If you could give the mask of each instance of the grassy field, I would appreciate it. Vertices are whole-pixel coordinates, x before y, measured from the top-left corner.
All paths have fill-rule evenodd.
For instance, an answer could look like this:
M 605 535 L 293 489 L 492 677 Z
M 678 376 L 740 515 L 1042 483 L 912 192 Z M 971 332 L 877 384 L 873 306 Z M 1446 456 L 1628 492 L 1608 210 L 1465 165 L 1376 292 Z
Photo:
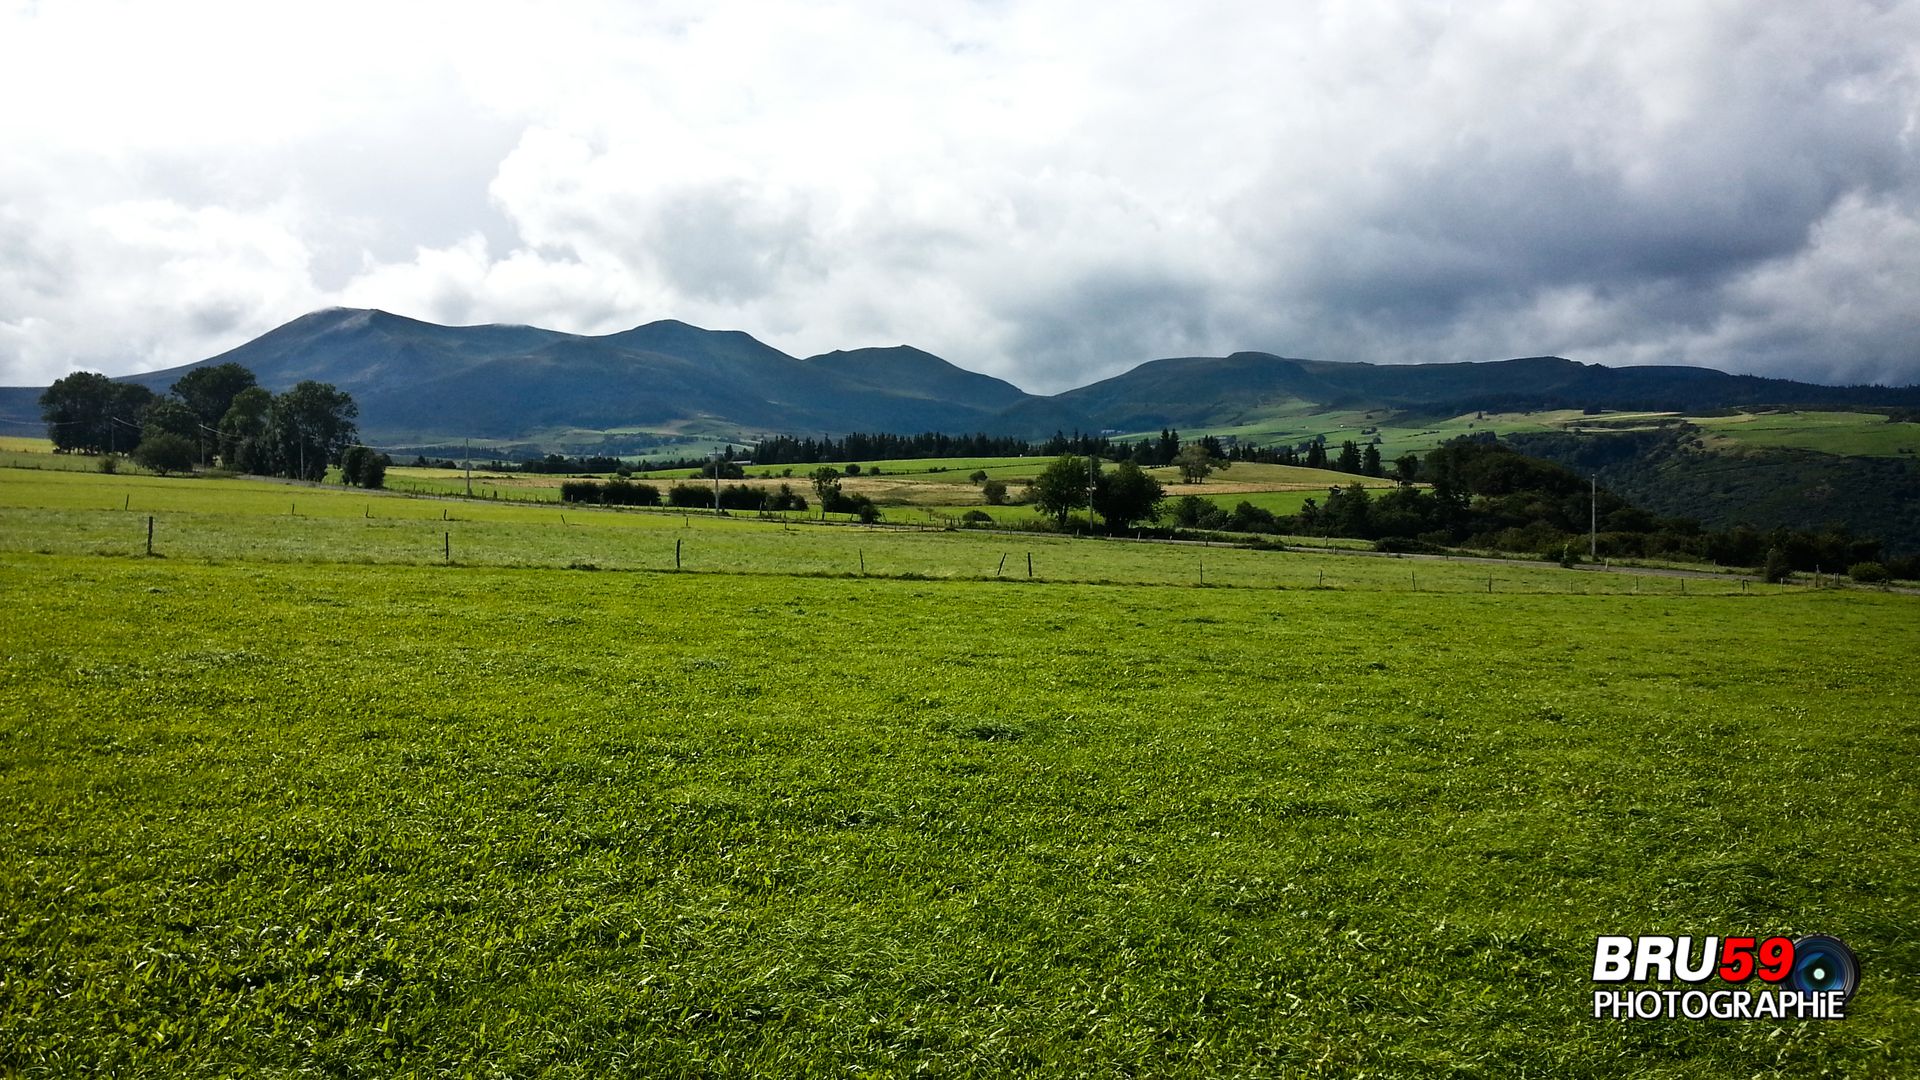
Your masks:
M 0 470 L 0 831 L 0 1074 L 609 1075 L 1908 1075 L 1920 1068 L 1920 882 L 1911 871 L 1920 816 L 1920 625 L 1914 597 L 1597 574 L 1534 564 L 1477 564 L 815 525 L 431 500 L 266 483 Z M 1837 933 L 1861 956 L 1865 977 L 1846 1022 L 1623 1023 L 1588 1016 L 1596 933 Z M 142 556 L 149 514 L 160 558 Z
M 1833 454 L 1863 456 L 1908 456 L 1920 452 L 1920 423 L 1890 423 L 1884 415 L 1871 413 L 1796 411 L 1743 413 L 1728 417 L 1690 417 L 1687 422 L 1706 428 L 1717 440 L 1739 446 L 1809 449 Z
M 1841 455 L 1900 456 L 1920 453 L 1920 423 L 1889 423 L 1886 414 L 1790 410 L 1732 414 L 1728 416 L 1685 416 L 1675 413 L 1614 412 L 1595 414 L 1574 410 L 1509 413 L 1471 413 L 1453 417 L 1410 421 L 1383 410 L 1357 411 L 1328 410 L 1308 403 L 1295 403 L 1264 412 L 1259 419 L 1228 427 L 1195 428 L 1182 436 L 1234 436 L 1262 445 L 1296 443 L 1323 435 L 1335 449 L 1345 439 L 1364 443 L 1378 433 L 1383 457 L 1389 461 L 1405 452 L 1425 453 L 1451 438 L 1490 430 L 1502 435 L 1546 431 L 1618 431 L 1680 421 L 1702 427 L 1728 447 L 1750 446 L 1806 449 Z
M 1180 430 L 1183 439 L 1203 436 L 1234 437 L 1260 446 L 1298 444 L 1322 435 L 1333 453 L 1347 439 L 1363 445 L 1379 435 L 1381 452 L 1387 461 L 1407 452 L 1425 453 L 1451 438 L 1490 431 L 1504 433 L 1559 430 L 1583 416 L 1579 410 L 1524 413 L 1468 413 L 1460 416 L 1412 419 L 1397 417 L 1390 409 L 1356 410 L 1331 409 L 1319 404 L 1296 401 L 1266 408 L 1240 423 L 1226 426 L 1203 426 Z M 1134 432 L 1121 437 L 1135 439 L 1157 436 L 1157 432 Z

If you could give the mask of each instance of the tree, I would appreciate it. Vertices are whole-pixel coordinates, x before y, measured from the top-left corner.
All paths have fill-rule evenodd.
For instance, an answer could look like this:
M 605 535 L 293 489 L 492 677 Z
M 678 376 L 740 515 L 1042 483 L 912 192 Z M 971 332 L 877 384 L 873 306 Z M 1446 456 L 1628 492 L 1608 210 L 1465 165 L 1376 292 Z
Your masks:
M 1070 511 L 1088 507 L 1089 459 L 1063 454 L 1031 481 L 1029 490 L 1032 502 L 1041 512 L 1054 516 L 1060 526 L 1065 526 Z
M 1309 445 L 1305 457 L 1304 465 L 1309 468 L 1324 469 L 1328 466 L 1323 436 L 1317 436 Z
M 837 500 L 841 493 L 841 472 L 830 466 L 822 466 L 811 473 L 812 486 L 823 505 L 823 513 L 826 508 L 825 504 Z
M 1419 481 L 1420 471 L 1420 459 L 1415 453 L 1406 453 L 1394 460 L 1395 478 L 1400 484 L 1411 485 Z
M 236 395 L 227 412 L 218 423 L 219 455 L 225 467 L 256 474 L 270 472 L 272 456 L 264 439 L 268 415 L 272 405 L 272 395 L 263 388 L 255 386 L 245 389 Z
M 1362 449 L 1361 470 L 1365 475 L 1373 477 L 1383 476 L 1382 458 L 1377 444 L 1370 443 Z
M 360 484 L 365 489 L 383 489 L 387 469 L 391 464 L 391 457 L 384 453 L 374 453 L 363 465 Z
M 1339 471 L 1356 474 L 1362 472 L 1361 456 L 1358 446 L 1351 440 L 1347 440 L 1342 443 L 1341 450 L 1333 467 Z
M 96 372 L 76 372 L 54 382 L 38 399 L 56 451 L 94 453 L 121 451 L 139 442 L 142 434 L 141 416 L 156 396 L 148 387 L 135 383 L 116 382 Z
M 217 365 L 195 368 L 174 382 L 170 389 L 195 416 L 198 423 L 215 428 L 231 408 L 235 397 L 243 391 L 256 385 L 256 378 L 250 370 L 237 363 L 228 362 Z
M 157 397 L 141 413 L 140 422 L 143 436 L 161 432 L 175 435 L 199 445 L 199 417 L 183 401 L 169 397 Z
M 304 380 L 290 390 L 273 398 L 267 419 L 266 438 L 275 456 L 274 472 L 279 475 L 308 480 L 323 479 L 329 462 L 335 460 L 353 442 L 357 432 L 353 419 L 359 412 L 351 397 L 330 384 Z
M 1116 532 L 1122 531 L 1137 521 L 1157 521 L 1160 514 L 1160 507 L 1165 495 L 1162 485 L 1131 461 L 1121 463 L 1109 473 L 1103 473 L 1097 479 L 1092 498 L 1093 509 L 1106 519 L 1109 528 Z
M 82 371 L 73 373 L 55 381 L 39 398 L 43 418 L 48 426 L 48 435 L 57 452 L 99 453 L 107 448 L 109 416 L 114 393 L 112 381 L 102 374 Z
M 1330 528 L 1332 533 L 1347 537 L 1370 538 L 1372 534 L 1371 511 L 1371 497 L 1362 485 L 1356 482 L 1344 488 L 1331 489 L 1325 506 L 1322 511 L 1323 520 Z
M 195 444 L 180 436 L 162 431 L 146 436 L 133 452 L 133 459 L 143 467 L 163 476 L 171 472 L 191 472 L 197 451 Z
M 1191 484 L 1203 483 L 1206 476 L 1210 474 L 1214 467 L 1214 462 L 1201 443 L 1189 443 L 1178 452 L 1174 462 L 1179 468 L 1184 481 Z
M 983 497 L 987 504 L 997 506 L 1005 503 L 1007 495 L 1007 486 L 1004 481 L 997 479 L 988 479 L 981 485 Z
M 1195 495 L 1185 495 L 1175 501 L 1172 512 L 1174 521 L 1180 526 L 1189 528 L 1198 527 L 1207 516 L 1218 511 L 1218 507 L 1211 500 Z

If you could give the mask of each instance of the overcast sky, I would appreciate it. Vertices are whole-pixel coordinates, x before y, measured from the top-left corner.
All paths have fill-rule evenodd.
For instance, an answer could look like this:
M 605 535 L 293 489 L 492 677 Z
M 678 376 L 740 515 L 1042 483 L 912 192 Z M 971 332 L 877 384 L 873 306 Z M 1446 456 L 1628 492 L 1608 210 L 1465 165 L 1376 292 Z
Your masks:
M 1833 0 L 1222 3 L 951 3 L 205 4 L 40 1 L 0 9 L 0 384 L 41 384 L 79 367 L 119 374 L 200 360 L 320 306 L 369 306 L 444 323 L 511 322 L 599 334 L 662 318 L 748 332 L 792 354 L 907 342 L 1040 393 L 1065 389 L 1161 356 L 1259 350 L 1332 360 L 1453 361 L 1550 354 L 1609 364 L 1684 363 L 1821 381 L 1920 382 L 1920 4 Z

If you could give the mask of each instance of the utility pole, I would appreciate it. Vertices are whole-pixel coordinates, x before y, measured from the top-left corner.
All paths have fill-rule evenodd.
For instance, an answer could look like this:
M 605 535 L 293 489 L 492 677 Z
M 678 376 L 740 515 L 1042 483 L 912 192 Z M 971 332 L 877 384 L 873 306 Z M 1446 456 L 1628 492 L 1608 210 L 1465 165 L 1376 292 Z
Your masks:
M 466 496 L 471 498 L 473 494 L 471 482 L 471 460 L 470 437 L 464 443 L 464 459 Z
M 1590 561 L 1597 558 L 1597 474 L 1592 474 L 1590 478 Z
M 1090 532 L 1095 526 L 1094 498 L 1097 487 L 1097 459 L 1089 447 L 1088 460 L 1088 469 L 1089 485 L 1088 490 L 1089 506 L 1089 522 Z
M 722 463 L 725 459 L 724 450 L 716 450 L 714 470 L 714 509 L 717 518 L 721 511 L 720 498 Z

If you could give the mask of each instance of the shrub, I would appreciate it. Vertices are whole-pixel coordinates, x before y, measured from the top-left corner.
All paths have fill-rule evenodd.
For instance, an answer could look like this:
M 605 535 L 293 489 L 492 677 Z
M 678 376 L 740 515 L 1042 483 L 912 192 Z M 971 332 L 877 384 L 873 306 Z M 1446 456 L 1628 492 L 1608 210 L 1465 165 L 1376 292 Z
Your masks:
M 714 495 L 712 489 L 705 485 L 677 483 L 667 492 L 667 501 L 671 506 L 679 508 L 714 508 Z
M 993 524 L 993 518 L 987 513 L 981 510 L 973 509 L 965 512 L 962 516 L 961 520 L 968 525 Z
M 116 474 L 119 464 L 119 455 L 108 453 L 100 456 L 97 462 L 98 471 L 104 474 Z
M 1849 567 L 1848 574 L 1853 581 L 1865 584 L 1874 584 L 1886 582 L 1889 577 L 1888 571 L 1884 565 L 1878 562 L 1865 561 L 1853 564 Z
M 191 472 L 196 452 L 192 443 L 177 435 L 165 432 L 158 432 L 143 439 L 132 455 L 134 460 L 143 467 L 163 476 L 171 472 Z
M 1785 554 L 1777 545 L 1768 549 L 1763 567 L 1763 577 L 1766 582 L 1772 584 L 1782 583 L 1788 580 L 1791 574 L 1791 565 Z

